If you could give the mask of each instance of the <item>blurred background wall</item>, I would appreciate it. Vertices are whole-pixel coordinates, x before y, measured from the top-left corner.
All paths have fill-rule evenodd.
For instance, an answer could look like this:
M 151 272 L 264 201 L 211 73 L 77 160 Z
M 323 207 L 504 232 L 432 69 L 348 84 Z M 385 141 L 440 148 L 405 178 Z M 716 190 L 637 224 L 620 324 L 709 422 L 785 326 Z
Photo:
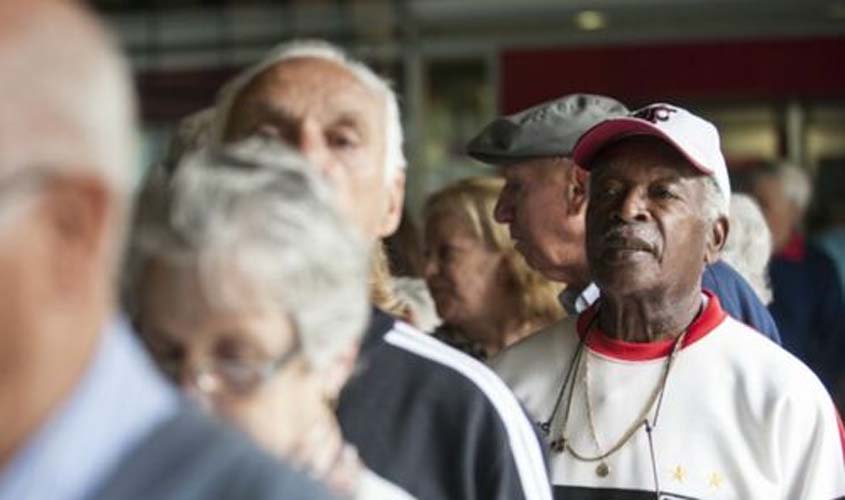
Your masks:
M 106 16 L 131 58 L 140 91 L 144 124 L 145 164 L 157 159 L 173 125 L 181 116 L 209 105 L 222 82 L 278 42 L 298 37 L 323 37 L 340 44 L 393 80 L 403 105 L 409 160 L 408 206 L 415 214 L 426 194 L 455 178 L 482 172 L 462 154 L 464 143 L 496 114 L 510 112 L 571 91 L 611 94 L 633 107 L 659 100 L 687 106 L 714 121 L 722 132 L 724 149 L 734 169 L 761 159 L 789 158 L 812 173 L 824 158 L 845 157 L 845 0 L 394 0 L 390 1 L 318 0 L 259 1 L 255 0 L 94 0 L 93 6 Z

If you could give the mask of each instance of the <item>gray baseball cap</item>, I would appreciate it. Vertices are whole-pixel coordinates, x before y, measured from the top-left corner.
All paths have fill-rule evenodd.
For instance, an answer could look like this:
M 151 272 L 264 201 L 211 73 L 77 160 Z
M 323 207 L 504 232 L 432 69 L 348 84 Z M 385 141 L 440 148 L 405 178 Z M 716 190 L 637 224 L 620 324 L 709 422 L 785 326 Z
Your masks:
M 555 156 L 571 156 L 575 144 L 582 134 L 603 120 L 628 115 L 628 109 L 621 103 L 611 98 L 599 95 L 585 94 L 572 94 L 542 103 L 517 113 L 497 118 L 489 124 L 467 144 L 467 154 L 482 162 L 495 165 L 506 165 L 533 158 Z

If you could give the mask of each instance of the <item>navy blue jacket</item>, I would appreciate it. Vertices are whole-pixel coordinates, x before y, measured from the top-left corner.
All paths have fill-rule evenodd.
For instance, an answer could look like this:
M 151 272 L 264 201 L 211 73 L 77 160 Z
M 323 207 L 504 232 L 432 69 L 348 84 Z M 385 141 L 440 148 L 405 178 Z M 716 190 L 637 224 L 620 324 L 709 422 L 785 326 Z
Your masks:
M 820 250 L 799 240 L 793 242 L 789 252 L 773 257 L 769 266 L 774 299 L 769 308 L 783 335 L 783 346 L 802 360 L 832 389 L 841 370 L 841 360 L 845 352 L 845 304 L 835 265 L 831 258 Z
M 344 437 L 357 447 L 363 461 L 375 472 L 420 499 L 491 500 L 551 500 L 551 492 L 542 449 L 534 428 L 513 395 L 499 378 L 483 364 L 433 338 L 397 321 L 381 311 L 374 309 L 371 324 L 362 344 L 356 373 L 344 388 L 339 401 L 338 414 Z
M 720 260 L 705 268 L 702 278 L 702 287 L 711 291 L 719 298 L 723 310 L 733 317 L 757 330 L 776 343 L 781 345 L 781 339 L 778 328 L 771 314 L 744 278 L 728 264 Z

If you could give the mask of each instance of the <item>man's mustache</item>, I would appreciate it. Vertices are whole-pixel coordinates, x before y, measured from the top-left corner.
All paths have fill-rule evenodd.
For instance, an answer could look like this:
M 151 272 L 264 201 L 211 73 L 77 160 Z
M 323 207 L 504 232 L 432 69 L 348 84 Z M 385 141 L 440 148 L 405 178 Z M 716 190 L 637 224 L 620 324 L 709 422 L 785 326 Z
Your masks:
M 636 224 L 617 224 L 609 228 L 601 238 L 602 246 L 607 249 L 634 250 L 655 253 L 657 249 L 657 245 L 653 243 L 659 239 L 654 229 L 644 225 Z

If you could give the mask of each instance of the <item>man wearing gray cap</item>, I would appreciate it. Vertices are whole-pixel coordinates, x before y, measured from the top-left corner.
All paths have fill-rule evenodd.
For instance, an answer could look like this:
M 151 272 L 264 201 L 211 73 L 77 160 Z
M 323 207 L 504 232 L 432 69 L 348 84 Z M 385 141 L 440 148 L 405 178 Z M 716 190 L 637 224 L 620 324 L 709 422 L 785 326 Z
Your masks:
M 606 119 L 582 135 L 573 150 L 573 161 L 591 172 L 586 220 L 586 254 L 591 275 L 602 296 L 577 317 L 569 317 L 511 347 L 494 361 L 494 367 L 544 430 L 552 453 L 551 472 L 555 497 L 581 500 L 664 499 L 831 499 L 845 496 L 845 434 L 831 399 L 816 376 L 796 358 L 725 313 L 717 296 L 701 286 L 705 265 L 716 261 L 730 230 L 727 215 L 730 185 L 715 126 L 681 108 L 657 103 L 627 116 Z
M 609 97 L 586 94 L 571 94 L 538 105 L 515 114 L 498 118 L 485 127 L 466 147 L 470 156 L 483 162 L 501 167 L 507 182 L 499 198 L 495 213 L 498 222 L 509 225 L 512 239 L 528 263 L 549 279 L 566 283 L 568 287 L 561 296 L 561 302 L 570 314 L 581 312 L 598 298 L 598 289 L 591 284 L 585 250 L 585 220 L 589 174 L 577 166 L 571 157 L 576 142 L 583 133 L 604 119 L 623 116 L 629 112 L 624 105 Z M 725 262 L 719 260 L 705 269 L 702 283 L 719 297 L 726 312 L 780 344 L 780 339 L 773 319 L 747 282 Z

